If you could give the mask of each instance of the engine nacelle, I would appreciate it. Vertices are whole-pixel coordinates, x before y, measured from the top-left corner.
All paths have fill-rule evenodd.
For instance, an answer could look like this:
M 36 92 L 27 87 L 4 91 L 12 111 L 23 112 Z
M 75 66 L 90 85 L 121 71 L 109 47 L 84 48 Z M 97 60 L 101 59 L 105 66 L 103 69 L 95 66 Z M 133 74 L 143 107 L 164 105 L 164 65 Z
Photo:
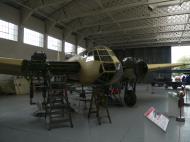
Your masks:
M 135 70 L 135 66 L 136 60 L 135 62 L 134 58 L 128 57 L 126 58 L 124 58 L 122 62 L 123 70 L 123 79 L 126 80 L 131 81 L 135 81 L 136 79 Z
M 126 57 L 128 58 L 124 58 L 122 62 L 124 71 L 123 77 L 124 75 L 124 80 L 133 81 L 141 80 L 143 77 L 144 79 L 144 77 L 148 71 L 148 67 L 146 63 L 144 61 L 130 57 Z
M 146 63 L 145 62 L 141 60 L 138 60 L 136 61 L 135 72 L 138 80 L 140 80 L 144 78 L 148 71 L 148 67 Z

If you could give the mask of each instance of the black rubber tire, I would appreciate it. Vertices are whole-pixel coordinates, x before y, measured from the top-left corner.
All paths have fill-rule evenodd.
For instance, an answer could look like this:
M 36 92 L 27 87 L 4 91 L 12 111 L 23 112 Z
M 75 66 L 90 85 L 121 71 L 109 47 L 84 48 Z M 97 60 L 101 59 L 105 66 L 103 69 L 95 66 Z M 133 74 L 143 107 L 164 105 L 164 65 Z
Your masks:
M 151 83 L 151 86 L 155 86 L 155 83 Z
M 168 89 L 168 85 L 165 85 L 165 89 Z
M 173 85 L 172 88 L 175 90 L 177 90 L 178 85 L 177 87 L 177 85 Z
M 127 90 L 129 91 L 125 91 L 124 100 L 125 104 L 129 107 L 133 107 L 136 103 L 137 99 L 136 94 L 131 90 Z

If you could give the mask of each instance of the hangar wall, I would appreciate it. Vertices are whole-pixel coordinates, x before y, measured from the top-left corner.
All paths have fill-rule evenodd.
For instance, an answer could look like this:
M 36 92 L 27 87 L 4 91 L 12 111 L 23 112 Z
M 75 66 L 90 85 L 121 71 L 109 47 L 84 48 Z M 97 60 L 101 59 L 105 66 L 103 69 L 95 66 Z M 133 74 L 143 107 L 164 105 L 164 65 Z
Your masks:
M 133 48 L 122 50 L 114 50 L 119 59 L 121 60 L 126 57 L 130 57 L 139 58 L 143 60 L 147 63 L 149 64 L 166 63 L 171 63 L 171 47 L 167 46 L 169 47 L 156 47 L 138 48 Z M 144 81 L 146 82 L 150 82 L 154 79 L 152 78 L 161 77 L 171 77 L 171 74 L 159 73 L 152 72 L 152 73 L 149 72 L 146 77 Z
M 10 6 L 0 3 L 0 20 L 3 20 L 7 22 L 10 22 L 18 26 L 18 41 L 14 41 L 1 38 L 0 39 L 0 57 L 17 58 L 26 59 L 30 59 L 32 54 L 36 51 L 41 51 L 46 53 L 49 60 L 57 60 L 58 56 L 57 51 L 48 49 L 47 46 L 47 41 L 46 44 L 44 39 L 44 47 L 39 47 L 23 43 L 23 27 L 30 28 L 28 29 L 34 30 L 41 33 L 45 36 L 49 35 L 58 39 L 62 40 L 63 42 L 66 41 L 71 43 L 75 45 L 76 41 L 75 42 L 76 37 L 73 35 L 71 35 L 66 38 L 64 36 L 64 30 L 57 27 L 54 27 L 46 33 L 45 31 L 46 25 L 46 21 L 43 21 L 43 20 L 33 16 L 30 16 L 22 25 L 21 23 L 22 15 L 21 10 L 18 9 L 11 6 Z M 13 77 L 9 75 L 2 75 L 1 73 L 0 78 L 0 93 L 1 91 L 1 87 L 3 86 L 7 86 L 7 80 L 8 82 L 13 80 Z M 84 40 L 81 40 L 81 42 L 77 44 L 82 47 L 87 47 L 84 45 L 86 45 Z M 62 60 L 65 58 L 64 53 L 65 52 L 61 52 L 61 54 L 59 54 L 59 58 Z M 88 47 L 91 47 L 93 44 L 89 41 Z M 6 90 L 10 90 L 10 88 L 8 89 L 4 89 Z M 64 45 L 63 43 L 63 47 L 64 49 Z
M 71 35 L 64 39 L 64 34 L 63 29 L 57 28 L 58 27 L 54 27 L 47 33 L 45 32 L 46 22 L 41 19 L 31 16 L 25 21 L 23 25 L 21 25 L 21 19 L 22 15 L 21 10 L 18 9 L 11 6 L 10 6 L 0 3 L 0 8 L 1 10 L 0 15 L 0 19 L 5 21 L 10 22 L 19 26 L 18 35 L 18 41 L 14 41 L 3 39 L 0 38 L 0 55 L 1 57 L 20 58 L 29 59 L 34 52 L 37 51 L 42 51 L 46 53 L 49 60 L 57 60 L 57 51 L 47 49 L 47 46 L 43 47 L 39 47 L 23 43 L 22 39 L 23 35 L 23 27 L 30 28 L 28 29 L 34 30 L 41 33 L 45 36 L 49 35 L 61 40 L 69 42 L 75 45 L 76 44 L 74 35 Z M 85 47 L 85 43 L 83 39 L 78 45 L 84 47 Z M 64 60 L 64 53 L 63 51 L 61 55 L 60 53 L 60 58 Z M 93 44 L 89 44 L 89 46 L 91 45 Z M 46 45 L 48 44 L 43 44 Z

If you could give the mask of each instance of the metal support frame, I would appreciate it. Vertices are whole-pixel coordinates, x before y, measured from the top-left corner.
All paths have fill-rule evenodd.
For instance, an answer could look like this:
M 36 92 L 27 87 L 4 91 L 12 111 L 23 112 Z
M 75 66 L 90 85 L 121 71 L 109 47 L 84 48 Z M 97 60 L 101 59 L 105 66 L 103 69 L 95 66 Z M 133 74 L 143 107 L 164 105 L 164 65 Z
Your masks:
M 74 10 L 77 6 L 81 6 L 82 9 L 86 6 L 82 0 L 78 1 L 71 0 L 67 0 L 61 1 L 62 0 L 31 1 L 31 0 L 26 3 L 18 1 L 10 0 L 10 2 L 5 2 L 3 3 L 16 4 L 21 6 L 22 12 L 21 25 L 25 23 L 30 16 L 34 14 L 41 17 L 46 19 L 46 32 L 50 31 L 52 27 L 56 25 L 64 28 L 64 36 L 67 37 L 73 32 L 78 33 L 78 43 L 85 38 L 92 40 L 96 45 L 100 43 L 105 44 L 111 46 L 115 46 L 115 43 L 120 43 L 124 44 L 126 38 L 130 42 L 138 42 L 140 45 L 142 40 L 149 40 L 151 44 L 153 39 L 148 37 L 163 33 L 165 38 L 170 38 L 169 31 L 171 36 L 175 32 L 182 32 L 181 37 L 178 42 L 182 40 L 187 31 L 189 31 L 189 18 L 185 21 L 185 17 L 186 17 L 190 14 L 190 8 L 179 9 L 174 7 L 173 11 L 168 11 L 168 6 L 175 5 L 179 3 L 183 8 L 183 4 L 188 7 L 187 2 L 190 0 L 183 0 L 183 2 L 176 0 L 146 1 L 138 2 L 140 1 L 134 1 L 130 3 L 129 1 L 110 1 L 108 2 L 99 0 L 95 0 L 88 3 L 94 5 L 87 10 L 89 11 L 81 12 L 78 10 Z M 175 22 L 175 17 L 180 17 L 180 16 L 184 17 L 182 20 L 172 23 L 168 22 L 168 16 Z M 176 25 L 186 27 L 183 29 L 171 29 L 167 30 L 168 26 L 178 26 Z M 147 9 L 152 5 L 156 5 L 157 8 Z M 51 8 L 53 12 L 48 13 L 46 8 Z M 130 43 L 125 43 L 127 47 Z M 134 40 L 131 38 L 139 38 Z M 133 47 L 133 43 L 129 45 Z M 98 30 L 100 26 L 101 31 Z M 114 36 L 110 36 L 111 33 Z M 153 37 L 156 39 L 158 37 Z M 172 38 L 176 36 L 170 37 Z M 56 7 L 49 7 L 54 6 Z
M 71 111 L 72 111 L 68 98 L 67 89 L 68 89 L 64 81 L 65 76 L 59 75 L 51 75 L 51 72 L 50 74 L 48 84 L 48 94 L 46 103 L 45 107 L 46 113 L 45 117 L 47 124 L 48 130 L 51 130 L 51 128 L 62 127 L 60 126 L 65 126 L 65 122 L 69 122 L 70 127 L 73 127 L 72 116 Z M 65 115 L 67 114 L 68 116 Z
M 101 119 L 102 117 L 100 115 L 100 109 L 103 108 L 105 109 L 107 118 L 108 118 L 110 124 L 111 122 L 112 124 L 111 119 L 108 108 L 108 94 L 104 94 L 105 90 L 106 89 L 101 87 L 95 86 L 97 87 L 93 87 L 93 92 L 91 97 L 89 110 L 88 115 L 88 120 L 93 112 L 94 114 L 95 112 L 97 120 L 99 125 L 101 125 Z M 95 111 L 93 108 L 93 103 L 95 106 Z
M 30 5 L 31 9 L 27 9 L 29 8 L 23 10 L 23 23 L 33 14 L 39 10 L 40 9 L 41 9 L 51 6 L 61 4 L 65 2 L 66 1 L 60 0 L 48 0 L 44 1 L 40 0 L 36 1 L 32 0 L 28 2 L 30 2 Z M 67 0 L 69 2 L 73 0 Z
M 78 35 L 76 34 L 74 34 L 75 38 L 75 54 L 77 54 L 78 42 L 79 42 L 78 39 Z
M 65 58 L 65 37 L 63 32 L 62 35 L 62 52 L 64 55 L 64 60 Z
M 23 42 L 24 36 L 24 28 L 22 24 L 22 11 L 19 11 L 19 20 L 18 33 L 18 42 L 21 43 Z
M 124 28 L 123 30 L 117 29 L 119 30 L 102 31 L 101 33 L 99 32 L 93 31 L 95 32 L 90 33 L 88 36 L 92 38 L 97 39 L 93 37 L 99 36 L 97 37 L 103 38 L 100 36 L 110 36 L 110 34 L 118 33 L 119 34 L 123 32 L 124 30 L 127 34 L 127 32 L 132 32 L 137 30 L 141 31 L 139 30 L 143 30 L 147 32 L 148 32 L 150 28 L 155 28 L 153 29 L 159 28 L 163 28 L 164 31 L 164 28 L 171 26 L 178 26 L 190 24 L 190 22 L 185 22 L 181 23 L 169 24 L 164 24 L 150 25 L 149 27 L 149 25 L 133 27 L 129 28 Z M 133 34 L 135 33 L 130 33 L 130 35 Z
M 85 48 L 88 49 L 89 47 L 89 39 L 85 38 L 84 41 L 85 39 Z
M 41 12 L 40 12 L 37 10 L 35 10 L 35 14 L 36 13 L 46 18 L 47 19 L 49 20 L 46 21 L 47 23 L 46 22 L 47 26 L 47 31 L 48 31 L 54 26 L 57 24 L 61 25 L 67 29 L 69 31 L 67 35 L 65 33 L 65 36 L 68 36 L 73 30 L 71 29 L 73 28 L 63 23 L 58 22 L 54 19 L 46 15 Z M 17 1 L 16 3 L 21 6 L 25 9 L 27 10 L 25 11 L 30 11 L 34 9 L 29 6 Z M 23 15 L 27 15 L 29 16 L 22 16 L 22 21 L 28 20 L 27 19 L 23 17 L 28 17 L 29 18 L 31 14 L 30 15 L 26 14 Z
M 170 40 L 166 41 L 153 41 L 151 42 L 147 41 L 149 42 L 145 42 L 130 44 L 123 44 L 113 45 L 112 46 L 111 45 L 112 49 L 116 49 L 131 48 L 137 48 L 150 47 L 154 47 L 169 46 L 175 46 L 184 45 L 188 45 L 190 44 L 190 40 L 189 39 L 185 39 L 181 40 L 180 44 L 179 41 L 179 39 L 175 40 L 168 41 Z
M 109 11 L 104 12 L 107 13 L 105 14 L 109 16 L 107 17 L 110 17 L 112 19 L 113 23 L 115 23 L 120 29 L 121 27 L 121 25 L 116 21 L 115 20 L 112 15 Z M 99 0 L 95 0 L 97 4 L 101 7 L 102 11 L 103 10 L 106 8 L 101 4 L 103 3 Z
M 145 37 L 141 36 L 141 37 L 136 36 L 138 37 L 132 36 L 132 37 L 127 39 L 127 38 L 116 39 L 112 41 L 112 39 L 109 39 L 109 44 L 113 45 L 115 44 L 119 44 L 126 43 L 130 44 L 132 43 L 132 44 L 137 42 L 150 41 L 154 40 L 158 41 L 163 39 L 167 39 L 178 38 L 180 43 L 180 39 L 182 38 L 181 34 L 182 35 L 183 30 L 182 30 L 178 32 L 174 31 L 166 32 L 164 32 L 160 34 L 149 34 L 149 36 L 143 36 Z M 100 40 L 102 39 L 96 41 L 101 44 L 105 44 L 107 43 L 103 41 L 105 40 Z M 184 38 L 189 38 L 190 36 L 187 36 L 190 35 L 190 33 L 188 33 L 188 35 L 183 35 L 183 39 Z M 190 30 L 186 30 L 189 31 L 190 31 Z M 160 33 L 159 31 L 158 33 Z
M 165 2 L 174 1 L 176 0 L 162 0 L 158 2 L 141 2 L 129 3 L 121 5 L 111 7 L 107 7 L 101 10 L 94 11 L 86 13 L 83 13 L 72 17 L 60 19 L 64 22 L 65 21 L 70 21 L 78 18 L 82 18 L 94 15 L 101 15 L 105 13 L 115 11 L 129 8 L 143 6 L 145 5 L 156 4 Z
M 103 41 L 103 39 L 105 39 L 109 41 L 110 41 L 110 43 L 128 42 L 136 41 L 147 40 L 147 38 L 149 38 L 159 40 L 160 38 L 167 37 L 169 38 L 178 36 L 178 34 L 183 34 L 181 33 L 185 30 L 179 30 L 175 31 L 176 30 L 172 31 L 164 31 L 152 32 L 145 34 L 124 35 L 122 37 L 120 36 L 115 36 L 115 38 L 113 37 L 104 38 L 102 37 L 94 39 L 98 42 L 99 41 Z M 188 33 L 190 30 L 190 28 L 188 31 L 187 29 L 184 33 L 188 34 Z M 162 36 L 164 37 L 161 37 Z M 136 40 L 133 40 L 134 39 Z
M 130 17 L 132 18 L 128 17 L 124 17 L 119 19 L 115 19 L 115 21 L 119 23 L 130 22 L 134 21 L 143 20 L 157 18 L 166 17 L 179 15 L 190 14 L 190 11 L 187 11 L 183 12 L 175 12 L 171 13 L 157 14 L 152 15 L 144 16 Z M 113 22 L 112 24 L 109 20 L 108 22 L 104 22 L 100 23 L 102 22 L 95 23 L 97 22 L 93 22 L 93 24 L 84 24 L 77 29 L 78 30 L 84 29 L 83 30 L 86 28 L 90 28 L 90 27 L 92 28 L 98 26 L 108 25 L 113 24 Z
M 184 25 L 184 30 L 182 32 L 181 36 L 179 40 L 180 43 L 181 41 L 181 39 L 186 31 L 187 31 L 186 28 L 187 28 L 187 24 Z M 190 17 L 188 14 L 187 23 L 189 21 Z

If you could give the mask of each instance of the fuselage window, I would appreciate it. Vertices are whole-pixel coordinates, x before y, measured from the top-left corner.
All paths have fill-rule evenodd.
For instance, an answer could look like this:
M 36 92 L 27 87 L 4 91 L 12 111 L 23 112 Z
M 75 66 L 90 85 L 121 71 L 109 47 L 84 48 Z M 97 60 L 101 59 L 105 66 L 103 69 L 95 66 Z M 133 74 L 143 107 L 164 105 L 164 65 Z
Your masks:
M 109 55 L 107 50 L 98 50 L 100 57 L 101 61 L 112 61 L 112 59 L 110 55 Z
M 86 58 L 87 56 L 87 52 L 85 51 L 79 54 L 82 58 Z
M 89 51 L 86 59 L 86 62 L 90 61 L 94 61 L 94 58 L 93 51 L 90 51 L 90 53 Z
M 99 50 L 98 53 L 99 51 L 99 55 L 108 55 L 108 54 L 107 50 Z
M 96 49 L 94 52 L 94 57 L 95 61 L 100 61 L 97 51 Z
M 112 58 L 109 56 L 100 56 L 101 60 L 104 61 L 112 61 Z

